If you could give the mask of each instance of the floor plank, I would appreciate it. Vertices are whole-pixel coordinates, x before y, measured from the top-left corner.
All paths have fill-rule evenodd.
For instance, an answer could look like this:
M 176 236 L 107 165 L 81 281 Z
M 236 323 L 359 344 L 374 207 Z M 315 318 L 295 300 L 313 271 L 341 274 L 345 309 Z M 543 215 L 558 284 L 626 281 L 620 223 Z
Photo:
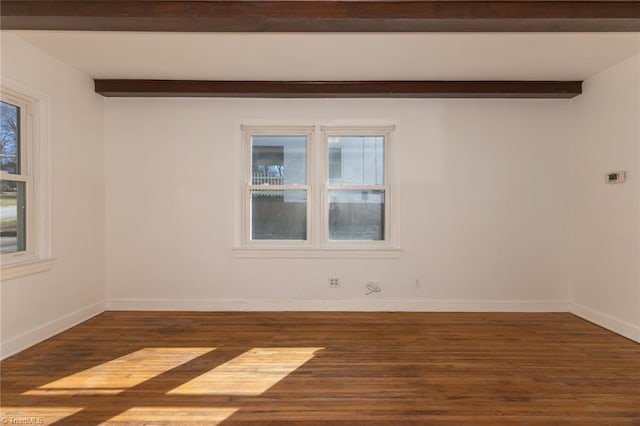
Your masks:
M 520 424 L 640 424 L 640 345 L 567 313 L 352 313 L 330 312 L 229 313 L 183 312 L 107 312 L 1 362 L 1 421 L 5 424 L 246 424 L 274 425 L 287 424 Z

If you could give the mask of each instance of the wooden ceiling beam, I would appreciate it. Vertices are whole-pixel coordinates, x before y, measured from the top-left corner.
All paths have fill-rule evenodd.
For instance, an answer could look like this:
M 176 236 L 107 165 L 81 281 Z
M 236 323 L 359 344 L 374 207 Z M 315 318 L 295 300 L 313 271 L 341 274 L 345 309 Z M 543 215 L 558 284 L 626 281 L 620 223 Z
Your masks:
M 0 27 L 11 30 L 147 31 L 198 32 L 517 32 L 599 32 L 640 31 L 640 2 L 636 0 L 475 0 L 471 1 L 461 0 L 298 0 L 294 1 L 274 0 L 241 1 L 233 0 L 131 0 L 62 0 L 52 1 L 30 0 L 2 0 L 0 11 Z
M 244 98 L 571 98 L 581 94 L 582 81 L 211 81 L 189 80 L 112 80 L 96 79 L 95 84 L 95 92 L 107 97 L 221 97 Z

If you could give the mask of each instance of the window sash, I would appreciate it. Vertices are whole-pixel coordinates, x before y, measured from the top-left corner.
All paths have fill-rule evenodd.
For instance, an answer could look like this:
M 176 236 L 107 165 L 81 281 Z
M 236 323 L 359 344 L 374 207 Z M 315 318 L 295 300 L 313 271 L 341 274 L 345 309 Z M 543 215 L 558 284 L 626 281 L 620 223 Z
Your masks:
M 308 246 L 311 242 L 311 234 L 312 230 L 311 215 L 311 186 L 297 186 L 293 185 L 289 186 L 253 185 L 248 187 L 245 195 L 248 206 L 246 214 L 247 223 L 246 224 L 246 233 L 248 242 L 253 245 L 272 245 L 281 246 L 297 245 Z M 253 239 L 253 232 L 254 226 L 253 219 L 253 198 L 252 196 L 254 191 L 259 191 L 280 192 L 284 193 L 288 191 L 293 192 L 302 191 L 306 193 L 306 202 L 305 215 L 306 225 L 305 229 L 306 239 Z
M 308 247 L 312 245 L 313 221 L 312 207 L 313 203 L 313 193 L 311 185 L 246 185 L 244 193 L 244 227 L 245 245 L 258 247 L 262 246 L 267 247 Z M 306 191 L 306 240 L 270 239 L 252 239 L 252 191 Z
M 313 153 L 314 147 L 313 138 L 316 127 L 310 126 L 242 126 L 244 137 L 244 176 L 243 206 L 244 221 L 243 238 L 245 246 L 264 247 L 310 247 L 313 240 L 313 211 L 315 205 L 313 188 L 311 184 L 314 174 L 314 157 Z M 252 239 L 252 193 L 256 190 L 283 191 L 301 190 L 306 192 L 306 240 L 268 239 Z M 294 184 L 290 185 L 263 183 L 254 184 L 253 167 L 252 161 L 253 155 L 253 138 L 257 136 L 302 136 L 306 138 L 306 184 Z
M 366 126 L 358 127 L 322 126 L 323 158 L 322 165 L 323 169 L 322 222 L 322 246 L 328 248 L 365 248 L 369 247 L 376 248 L 391 247 L 392 229 L 391 207 L 392 203 L 389 166 L 390 162 L 390 145 L 391 134 L 394 130 L 394 126 Z M 330 208 L 329 191 L 384 191 L 384 223 L 382 224 L 384 231 L 382 240 L 330 240 Z M 384 176 L 382 185 L 372 185 L 329 184 L 330 145 L 329 139 L 333 137 L 348 137 L 350 136 L 360 136 L 383 137 L 383 158 Z
M 323 246 L 331 248 L 343 248 L 346 246 L 356 246 L 361 248 L 366 246 L 377 247 L 387 247 L 391 246 L 391 222 L 390 218 L 391 212 L 391 204 L 390 189 L 389 185 L 372 185 L 368 186 L 356 185 L 333 185 L 326 186 L 323 192 L 322 202 L 323 210 Z M 339 240 L 330 238 L 330 202 L 329 191 L 380 191 L 384 193 L 384 221 L 382 225 L 384 230 L 383 236 L 383 240 Z

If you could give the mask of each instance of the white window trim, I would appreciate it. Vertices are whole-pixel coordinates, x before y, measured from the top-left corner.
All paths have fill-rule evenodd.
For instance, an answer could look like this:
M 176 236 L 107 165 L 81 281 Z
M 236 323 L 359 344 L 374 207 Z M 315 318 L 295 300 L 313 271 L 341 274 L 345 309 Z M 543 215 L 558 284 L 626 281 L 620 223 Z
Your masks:
M 361 259 L 398 259 L 402 251 L 398 238 L 399 233 L 397 217 L 397 196 L 395 188 L 392 202 L 391 180 L 392 154 L 394 147 L 392 136 L 396 126 L 385 124 L 369 124 L 353 126 L 315 125 L 287 126 L 261 125 L 241 125 L 242 135 L 241 189 L 238 191 L 241 199 L 242 215 L 240 237 L 232 251 L 237 258 L 338 258 Z M 250 211 L 249 194 L 251 178 L 251 137 L 262 135 L 307 135 L 307 185 L 296 188 L 307 189 L 307 241 L 250 240 Z M 328 137 L 334 135 L 347 136 L 368 134 L 385 136 L 385 184 L 378 186 L 348 186 L 348 189 L 357 188 L 371 190 L 385 188 L 385 241 L 329 241 L 328 236 L 328 190 L 334 187 L 328 185 Z M 335 187 L 339 189 L 347 189 L 347 185 Z M 318 158 L 326 159 L 318 162 Z
M 1 266 L 1 277 L 3 281 L 50 270 L 53 266 L 51 235 L 51 121 L 51 100 L 49 96 L 12 79 L 2 76 L 0 91 L 4 99 L 25 108 L 26 114 L 22 117 L 21 140 L 21 160 L 31 184 L 27 186 L 27 251 L 18 253 L 11 253 L 0 256 Z M 2 178 L 15 180 L 14 175 L 3 174 Z
M 329 185 L 328 167 L 324 167 L 321 181 L 323 185 L 322 202 L 322 247 L 332 249 L 390 249 L 394 247 L 393 238 L 396 234 L 392 228 L 394 214 L 392 213 L 390 160 L 392 143 L 391 136 L 396 126 L 364 126 L 360 127 L 346 126 L 320 126 L 323 144 L 323 156 L 326 160 L 328 166 L 329 144 L 329 138 L 333 136 L 384 136 L 384 185 Z M 341 241 L 329 239 L 329 197 L 327 193 L 331 190 L 383 190 L 385 194 L 385 208 L 384 239 L 380 241 L 345 240 Z
M 313 259 L 317 258 L 324 259 L 399 259 L 402 252 L 402 248 L 342 248 L 338 249 L 324 248 L 302 248 L 298 249 L 286 248 L 267 248 L 237 247 L 232 250 L 236 258 L 280 258 L 303 259 Z
M 244 142 L 243 159 L 243 189 L 242 193 L 243 207 L 243 246 L 249 248 L 306 248 L 311 247 L 313 239 L 314 207 L 315 196 L 313 183 L 315 155 L 314 157 L 315 145 L 314 140 L 315 126 L 242 126 Z M 307 190 L 307 240 L 303 241 L 289 240 L 251 240 L 250 191 L 258 189 Z M 307 181 L 305 185 L 252 185 L 252 166 L 251 162 L 252 146 L 252 140 L 253 136 L 305 136 L 307 140 Z

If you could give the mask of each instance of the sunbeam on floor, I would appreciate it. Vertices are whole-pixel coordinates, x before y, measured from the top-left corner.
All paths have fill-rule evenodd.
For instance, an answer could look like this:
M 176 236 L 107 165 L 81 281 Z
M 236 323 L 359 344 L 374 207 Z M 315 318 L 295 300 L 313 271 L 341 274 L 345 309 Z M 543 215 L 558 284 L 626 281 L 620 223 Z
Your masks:
M 141 349 L 126 355 L 54 381 L 22 393 L 23 397 L 52 397 L 50 407 L 2 407 L 1 418 L 4 424 L 49 424 L 60 421 L 88 410 L 101 410 L 101 405 L 112 406 L 111 414 L 107 414 L 104 424 L 119 423 L 205 424 L 216 424 L 223 421 L 237 411 L 239 407 L 188 406 L 182 396 L 195 395 L 259 396 L 310 360 L 322 347 L 267 347 L 253 348 L 220 365 L 213 366 L 203 373 L 168 391 L 160 387 L 151 396 L 157 406 L 133 406 L 125 402 L 127 394 L 115 400 L 120 394 L 144 383 L 151 383 L 160 375 L 169 374 L 178 367 L 214 351 L 215 347 L 159 347 Z M 94 397 L 94 406 L 68 407 L 56 407 L 56 398 L 65 397 Z M 41 404 L 49 401 L 40 399 Z
M 253 348 L 245 353 L 180 386 L 168 392 L 169 395 L 260 395 L 313 357 L 316 352 L 325 348 Z
M 160 348 L 145 348 L 97 366 L 49 383 L 24 393 L 26 395 L 95 395 L 116 394 L 137 385 L 215 349 L 216 348 L 183 348 L 164 347 Z

